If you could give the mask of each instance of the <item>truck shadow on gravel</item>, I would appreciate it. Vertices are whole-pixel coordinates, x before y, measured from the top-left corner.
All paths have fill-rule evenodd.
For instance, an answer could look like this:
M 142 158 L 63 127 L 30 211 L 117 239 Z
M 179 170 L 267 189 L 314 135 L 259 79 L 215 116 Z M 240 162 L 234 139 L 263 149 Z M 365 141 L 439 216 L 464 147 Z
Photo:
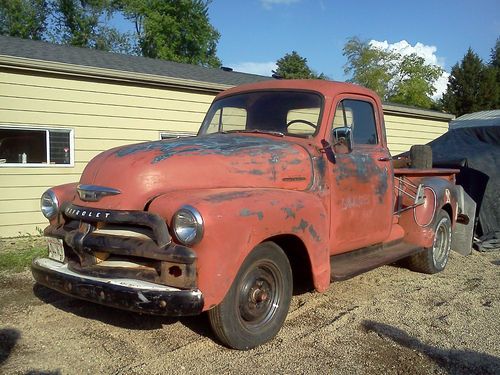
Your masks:
M 368 320 L 364 320 L 361 325 L 368 331 L 376 332 L 379 336 L 390 339 L 398 344 L 419 352 L 425 355 L 450 374 L 498 374 L 500 370 L 500 358 L 490 355 L 470 350 L 465 350 L 443 349 L 426 344 L 403 331 L 395 327 L 389 325 Z
M 21 335 L 17 329 L 9 328 L 0 329 L 0 365 L 2 365 L 9 357 Z
M 217 341 L 209 326 L 208 316 L 205 313 L 198 316 L 174 318 L 169 317 L 141 314 L 118 309 L 89 302 L 64 295 L 36 283 L 33 287 L 33 294 L 43 302 L 51 305 L 62 311 L 84 318 L 96 320 L 116 327 L 134 330 L 155 330 L 162 329 L 164 325 L 170 325 L 178 322 L 200 335 L 215 341 Z

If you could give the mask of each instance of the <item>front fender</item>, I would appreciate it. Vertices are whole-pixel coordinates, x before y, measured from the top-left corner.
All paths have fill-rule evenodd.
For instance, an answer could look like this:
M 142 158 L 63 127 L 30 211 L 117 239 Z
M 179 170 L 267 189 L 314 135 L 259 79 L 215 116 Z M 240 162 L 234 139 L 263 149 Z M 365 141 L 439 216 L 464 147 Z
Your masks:
M 309 255 L 315 288 L 322 291 L 328 287 L 330 274 L 329 263 L 327 213 L 319 198 L 311 193 L 277 189 L 206 189 L 202 190 L 180 191 L 168 193 L 154 199 L 149 206 L 149 210 L 165 217 L 170 228 L 173 214 L 183 205 L 188 204 L 199 209 L 204 221 L 204 236 L 200 243 L 193 246 L 198 258 L 198 284 L 205 297 L 205 311 L 220 303 L 226 294 L 243 261 L 251 250 L 260 243 L 273 236 L 286 234 L 298 237 L 305 245 Z
M 64 202 L 69 202 L 73 201 L 76 195 L 76 188 L 79 183 L 75 182 L 56 186 L 51 188 L 52 192 L 53 190 L 59 202 L 59 210 Z M 50 220 L 49 219 L 50 224 L 62 224 L 63 220 L 60 212 L 57 216 Z

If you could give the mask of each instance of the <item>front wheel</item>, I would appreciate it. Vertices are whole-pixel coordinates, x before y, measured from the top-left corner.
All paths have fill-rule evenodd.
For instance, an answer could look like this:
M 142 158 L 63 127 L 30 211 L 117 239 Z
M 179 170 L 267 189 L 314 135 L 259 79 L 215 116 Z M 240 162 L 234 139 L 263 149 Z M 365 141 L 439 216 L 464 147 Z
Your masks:
M 292 293 L 292 274 L 290 264 L 286 255 L 279 246 L 271 242 L 265 242 L 254 248 L 244 261 L 223 301 L 217 306 L 209 311 L 209 318 L 213 331 L 222 343 L 234 349 L 247 350 L 262 344 L 272 339 L 281 329 L 289 309 Z
M 451 245 L 451 239 L 452 235 L 451 222 L 450 218 L 447 212 L 442 209 L 438 212 L 434 229 L 434 238 L 432 248 L 426 249 L 424 251 L 409 258 L 409 265 L 412 270 L 425 273 L 432 274 L 442 271 L 445 267 L 448 261 Z

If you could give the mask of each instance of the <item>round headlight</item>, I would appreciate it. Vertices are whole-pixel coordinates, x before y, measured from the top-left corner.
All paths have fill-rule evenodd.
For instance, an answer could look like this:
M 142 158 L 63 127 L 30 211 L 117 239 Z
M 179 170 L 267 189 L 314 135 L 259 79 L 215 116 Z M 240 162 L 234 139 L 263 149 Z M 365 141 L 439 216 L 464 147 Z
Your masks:
M 203 220 L 201 214 L 194 207 L 185 205 L 175 213 L 172 220 L 173 226 L 173 230 L 177 239 L 184 245 L 192 245 L 199 242 L 202 238 L 203 234 Z
M 57 215 L 59 206 L 57 198 L 54 192 L 50 189 L 43 193 L 41 197 L 40 205 L 41 209 L 42 214 L 48 219 L 52 219 Z

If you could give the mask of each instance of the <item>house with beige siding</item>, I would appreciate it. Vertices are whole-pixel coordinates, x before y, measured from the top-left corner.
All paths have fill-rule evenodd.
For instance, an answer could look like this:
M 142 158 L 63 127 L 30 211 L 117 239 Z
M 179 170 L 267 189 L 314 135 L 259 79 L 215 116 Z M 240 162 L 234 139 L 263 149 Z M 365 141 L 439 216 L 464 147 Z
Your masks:
M 103 150 L 126 144 L 174 137 L 195 135 L 207 109 L 217 93 L 232 86 L 271 79 L 267 77 L 164 61 L 0 36 L 0 238 L 35 233 L 47 223 L 39 209 L 39 197 L 50 186 L 77 181 L 87 162 Z M 388 141 L 393 155 L 408 150 L 411 145 L 426 143 L 447 131 L 449 122 L 453 117 L 442 113 L 388 104 L 384 104 L 384 110 Z

